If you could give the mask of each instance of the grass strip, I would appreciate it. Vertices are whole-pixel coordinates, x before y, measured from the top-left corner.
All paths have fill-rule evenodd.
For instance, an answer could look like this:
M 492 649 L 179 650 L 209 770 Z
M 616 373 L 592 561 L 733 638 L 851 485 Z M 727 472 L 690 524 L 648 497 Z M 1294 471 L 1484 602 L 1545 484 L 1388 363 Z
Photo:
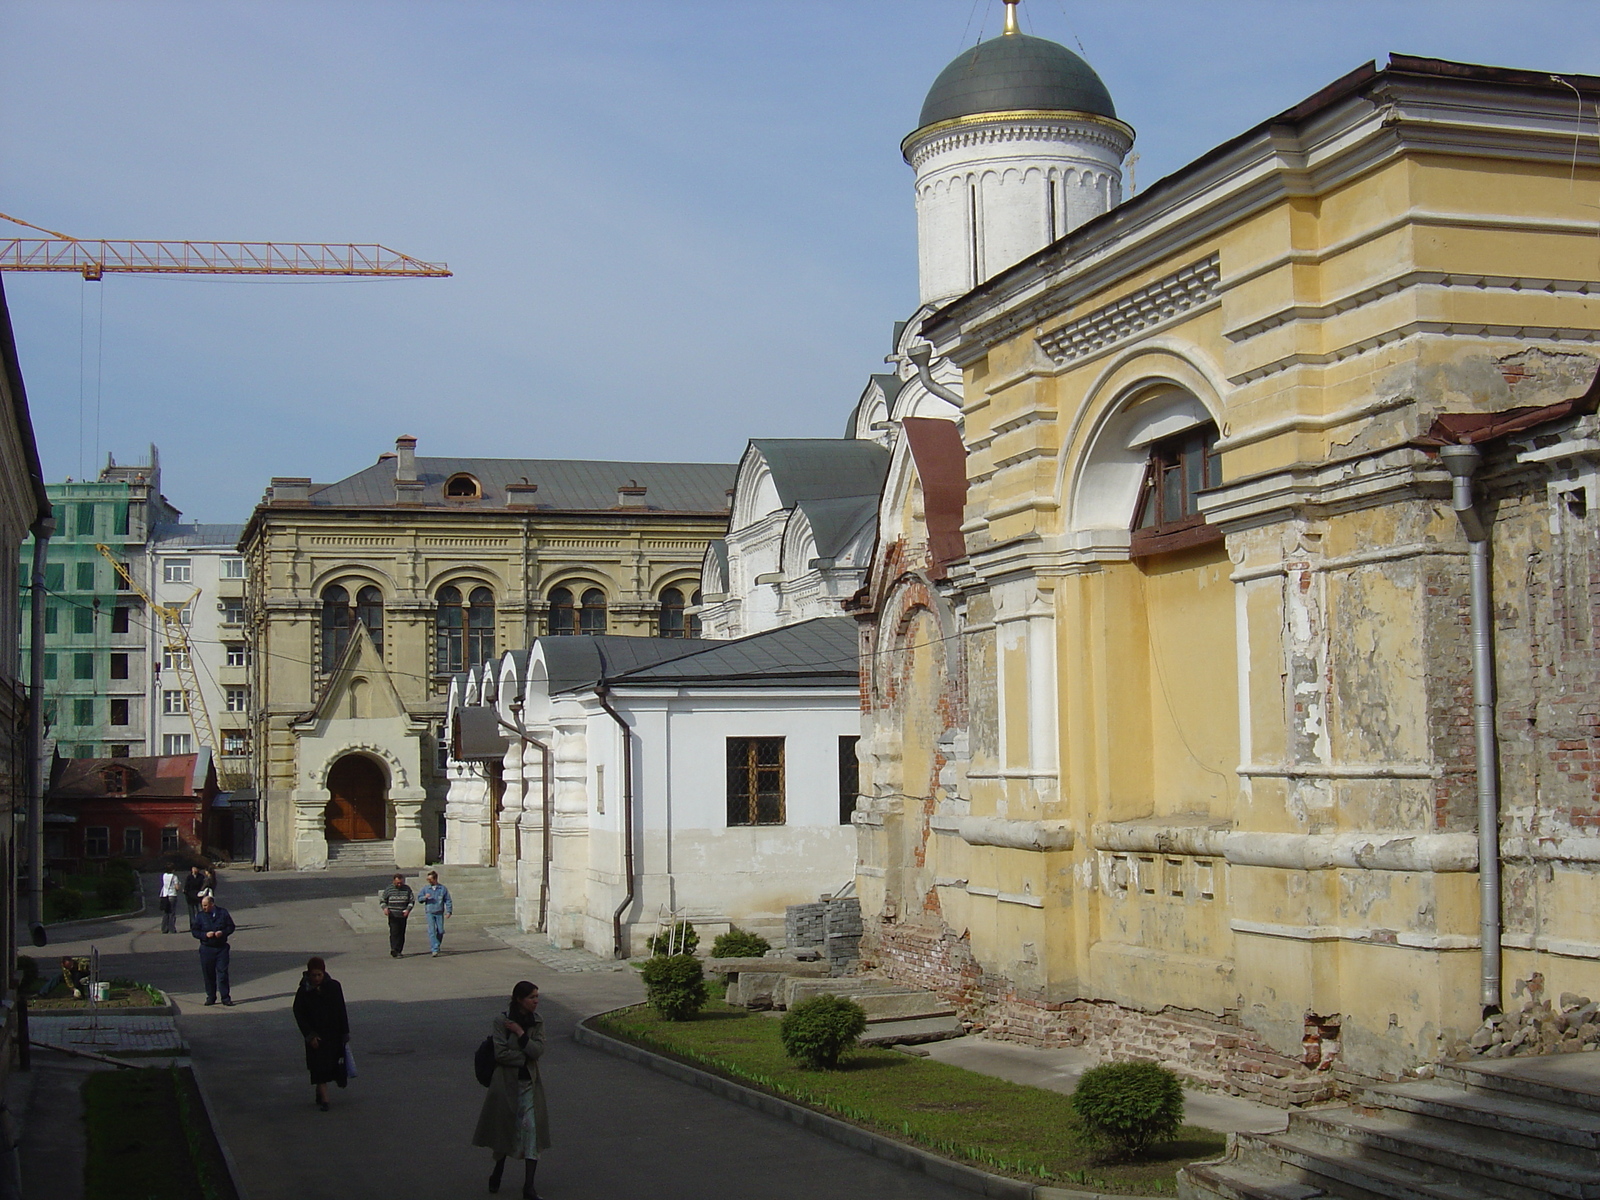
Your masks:
M 796 1066 L 783 1052 L 776 1019 L 712 1000 L 692 1022 L 666 1022 L 642 1004 L 591 1019 L 601 1031 L 862 1126 L 1000 1175 L 1123 1194 L 1176 1195 L 1175 1171 L 1189 1162 L 1220 1155 L 1226 1147 L 1224 1135 L 1186 1124 L 1176 1141 L 1155 1147 L 1145 1159 L 1128 1163 L 1105 1161 L 1101 1150 L 1085 1134 L 1067 1095 L 981 1075 L 953 1065 L 885 1049 L 863 1048 L 848 1054 L 837 1071 L 809 1071 Z
M 173 1067 L 96 1072 L 88 1077 L 83 1088 L 87 1142 L 84 1200 L 238 1200 L 190 1070 Z

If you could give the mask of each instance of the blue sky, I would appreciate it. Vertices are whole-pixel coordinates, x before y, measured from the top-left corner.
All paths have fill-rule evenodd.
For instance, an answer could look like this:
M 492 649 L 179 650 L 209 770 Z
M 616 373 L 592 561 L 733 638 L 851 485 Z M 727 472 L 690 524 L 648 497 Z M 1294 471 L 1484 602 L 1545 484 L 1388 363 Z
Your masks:
M 128 462 L 160 443 L 166 495 L 193 520 L 243 521 L 272 475 L 346 476 L 411 432 L 422 454 L 735 461 L 749 436 L 834 436 L 916 297 L 911 175 L 897 153 L 930 82 L 952 56 L 1000 27 L 1001 0 L 558 0 L 348 3 L 13 0 L 0 9 L 0 210 L 79 236 L 378 242 L 454 269 L 452 280 L 302 282 L 7 274 L 5 281 L 48 478 L 91 472 L 109 449 Z M 1561 72 L 1600 72 L 1600 29 L 1589 3 L 1106 1 L 1025 0 L 1023 29 L 1083 51 L 1138 134 L 1138 179 L 1147 184 L 1368 60 L 1394 51 Z

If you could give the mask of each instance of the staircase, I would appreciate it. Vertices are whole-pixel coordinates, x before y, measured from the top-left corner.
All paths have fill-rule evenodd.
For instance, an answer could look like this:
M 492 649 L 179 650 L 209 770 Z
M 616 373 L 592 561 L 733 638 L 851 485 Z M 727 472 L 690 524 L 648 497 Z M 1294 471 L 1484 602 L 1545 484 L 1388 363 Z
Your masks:
M 451 893 L 453 913 L 449 923 L 479 927 L 493 925 L 516 925 L 515 902 L 502 882 L 497 868 L 481 866 L 441 866 L 431 868 L 439 872 L 440 881 Z M 410 881 L 417 890 L 426 883 L 425 879 Z
M 1345 1200 L 1533 1200 L 1600 1200 L 1600 1054 L 1562 1054 L 1543 1058 L 1486 1060 L 1438 1065 L 1435 1079 L 1371 1087 L 1348 1105 L 1292 1112 L 1285 1133 L 1237 1135 L 1223 1161 L 1189 1166 L 1179 1174 L 1179 1193 L 1186 1200 L 1311 1200 L 1320 1196 Z
M 392 869 L 395 865 L 393 840 L 351 841 L 329 841 L 328 862 L 329 867 L 368 869 Z

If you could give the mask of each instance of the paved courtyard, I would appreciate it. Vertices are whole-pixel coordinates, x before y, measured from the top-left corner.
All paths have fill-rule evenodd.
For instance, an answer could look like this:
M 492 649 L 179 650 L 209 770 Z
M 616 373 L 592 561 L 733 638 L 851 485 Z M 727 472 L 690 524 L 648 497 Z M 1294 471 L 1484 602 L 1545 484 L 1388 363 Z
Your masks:
M 711 1196 L 752 1196 L 772 1200 L 952 1198 L 971 1195 L 895 1167 L 634 1065 L 575 1045 L 570 1033 L 578 1019 L 643 997 L 634 971 L 572 971 L 546 965 L 478 931 L 451 930 L 443 957 L 431 959 L 420 926 L 401 961 L 389 958 L 385 933 L 357 934 L 339 912 L 384 883 L 381 875 L 345 873 L 267 874 L 227 871 L 219 884 L 219 901 L 234 914 L 233 1007 L 204 1007 L 195 943 L 186 935 L 161 935 L 158 915 L 74 931 L 81 940 L 52 945 L 52 953 L 86 953 L 91 940 L 100 950 L 105 972 L 146 980 L 168 991 L 180 1007 L 179 1026 L 241 1175 L 245 1200 L 441 1200 L 485 1194 L 488 1153 L 468 1146 L 483 1094 L 472 1074 L 472 1052 L 516 980 L 538 982 L 550 1045 L 543 1066 L 555 1145 L 539 1169 L 540 1191 L 551 1200 L 702 1200 Z M 315 1110 L 290 1007 L 307 955 L 322 954 L 346 991 L 359 1075 L 324 1114 Z

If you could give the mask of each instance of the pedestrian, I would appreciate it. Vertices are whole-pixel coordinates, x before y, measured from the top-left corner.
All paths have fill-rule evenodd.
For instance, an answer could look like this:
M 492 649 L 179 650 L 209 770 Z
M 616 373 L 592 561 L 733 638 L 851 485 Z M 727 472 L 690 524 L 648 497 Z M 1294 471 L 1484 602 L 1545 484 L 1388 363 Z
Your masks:
M 229 912 L 217 905 L 213 896 L 207 894 L 201 897 L 199 910 L 191 927 L 191 932 L 199 943 L 200 963 L 207 996 L 205 1006 L 217 1004 L 219 993 L 223 1006 L 232 1006 L 229 972 L 230 949 L 228 940 L 236 929 Z
M 212 865 L 205 868 L 203 873 L 204 879 L 203 890 L 209 892 L 214 896 L 217 894 L 218 886 L 218 875 L 215 866 Z
M 515 985 L 507 1011 L 494 1017 L 489 1033 L 494 1049 L 495 1070 L 479 1116 L 472 1145 L 490 1148 L 495 1159 L 487 1189 L 497 1194 L 507 1157 L 525 1160 L 523 1198 L 538 1200 L 535 1183 L 539 1152 L 551 1146 L 544 1093 L 537 1064 L 545 1049 L 543 1022 L 537 1011 L 539 992 L 535 984 L 523 980 Z
M 403 874 L 396 873 L 390 886 L 379 895 L 380 905 L 388 919 L 391 957 L 398 958 L 402 956 L 405 939 L 407 919 L 415 905 L 416 895 L 406 883 Z
M 188 875 L 183 882 L 183 891 L 189 914 L 189 923 L 192 928 L 200 907 L 200 896 L 206 885 L 202 869 L 197 865 L 192 865 Z
M 323 958 L 314 956 L 310 958 L 293 1002 L 293 1015 L 305 1042 L 305 1056 L 317 1107 L 324 1112 L 329 1110 L 327 1083 L 334 1082 L 340 1089 L 347 1086 L 346 1046 L 349 1040 L 349 1023 L 341 985 L 329 976 Z
M 177 932 L 176 904 L 182 891 L 182 881 L 175 864 L 169 863 L 161 878 L 159 893 L 159 906 L 161 913 L 161 932 L 165 934 Z
M 431 954 L 435 958 L 440 954 L 445 928 L 445 920 L 453 914 L 453 903 L 448 888 L 440 884 L 437 871 L 428 871 L 427 884 L 416 896 L 426 915 Z

